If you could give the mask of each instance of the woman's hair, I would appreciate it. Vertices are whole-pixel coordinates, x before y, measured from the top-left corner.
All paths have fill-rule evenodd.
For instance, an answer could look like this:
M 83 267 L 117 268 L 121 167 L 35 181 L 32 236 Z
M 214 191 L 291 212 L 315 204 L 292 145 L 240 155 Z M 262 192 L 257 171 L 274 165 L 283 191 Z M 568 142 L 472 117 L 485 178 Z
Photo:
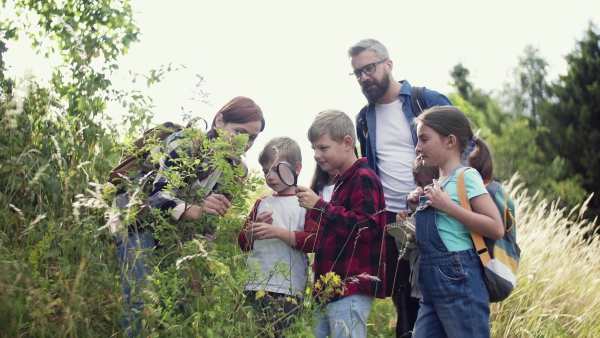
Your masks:
M 211 128 L 211 136 L 215 139 L 218 135 L 216 125 L 217 117 L 221 114 L 224 124 L 233 123 L 243 124 L 248 122 L 261 121 L 261 132 L 264 130 L 265 122 L 261 108 L 251 99 L 243 96 L 239 96 L 233 98 L 218 111 L 213 120 Z
M 328 172 L 324 171 L 318 164 L 316 164 L 314 173 L 310 184 L 310 188 L 318 195 L 323 188 L 325 186 L 326 186 L 329 181 L 330 176 Z
M 452 134 L 456 137 L 459 147 L 461 155 L 464 155 L 468 147 L 469 143 L 474 137 L 470 122 L 466 115 L 459 109 L 453 106 L 436 106 L 425 111 L 413 120 L 415 124 L 422 123 L 435 131 L 443 137 L 446 137 Z M 476 169 L 480 174 L 484 180 L 491 180 L 493 177 L 493 164 L 492 157 L 486 143 L 476 136 L 474 142 L 477 147 L 469 156 L 467 160 L 468 165 Z

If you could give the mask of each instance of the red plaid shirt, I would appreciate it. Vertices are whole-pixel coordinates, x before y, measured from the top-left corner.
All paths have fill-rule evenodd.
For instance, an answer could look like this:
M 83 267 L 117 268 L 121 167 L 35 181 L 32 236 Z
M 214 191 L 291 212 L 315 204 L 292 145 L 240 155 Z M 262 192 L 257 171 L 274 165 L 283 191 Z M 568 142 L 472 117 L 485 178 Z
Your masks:
M 320 199 L 308 213 L 305 227 L 313 228 L 316 223 L 319 227 L 315 248 L 315 256 L 313 265 L 315 285 L 319 281 L 321 276 L 329 272 L 334 272 L 340 276 L 345 285 L 344 296 L 336 295 L 330 301 L 355 294 L 371 295 L 380 298 L 385 298 L 385 251 L 384 238 L 386 222 L 385 211 L 385 202 L 382 184 L 374 171 L 368 167 L 366 157 L 358 160 L 340 176 L 336 177 L 336 183 L 330 203 Z M 313 296 L 318 297 L 319 290 L 315 288 Z M 379 282 L 370 276 L 378 278 Z

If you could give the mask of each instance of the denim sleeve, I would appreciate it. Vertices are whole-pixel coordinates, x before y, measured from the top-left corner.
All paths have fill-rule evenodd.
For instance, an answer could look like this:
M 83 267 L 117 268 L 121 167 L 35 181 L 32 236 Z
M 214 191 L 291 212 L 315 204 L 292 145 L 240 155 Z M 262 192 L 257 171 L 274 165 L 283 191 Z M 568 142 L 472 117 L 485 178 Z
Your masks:
M 436 91 L 432 90 L 428 90 L 426 89 L 424 94 L 427 107 L 442 106 L 452 106 L 452 104 L 450 100 L 444 95 Z

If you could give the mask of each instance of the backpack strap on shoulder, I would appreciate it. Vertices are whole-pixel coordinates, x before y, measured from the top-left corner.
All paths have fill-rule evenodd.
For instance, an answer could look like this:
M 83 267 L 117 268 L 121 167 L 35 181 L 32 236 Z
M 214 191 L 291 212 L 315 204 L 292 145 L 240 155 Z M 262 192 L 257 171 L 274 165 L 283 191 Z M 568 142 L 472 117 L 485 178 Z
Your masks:
M 363 137 L 366 138 L 368 134 L 368 131 L 366 119 L 366 114 L 368 106 L 369 105 L 365 105 L 360 111 L 357 120 L 357 128 L 360 135 L 361 133 Z
M 356 123 L 357 135 L 359 141 L 360 147 L 361 156 L 364 157 L 366 156 L 366 140 L 368 136 L 368 128 L 366 118 L 366 113 L 369 105 L 365 105 L 360 111 L 358 115 Z M 355 147 L 355 152 L 358 153 L 356 149 Z
M 501 207 L 498 203 L 500 202 L 496 199 L 497 192 L 498 193 L 502 187 L 501 183 L 497 181 L 491 181 L 486 187 L 488 193 L 492 198 L 499 208 L 501 213 L 501 217 L 503 222 L 504 230 L 507 232 L 512 232 L 515 224 L 515 218 L 513 212 L 509 205 L 509 197 L 507 192 L 502 189 L 503 198 L 500 200 L 503 201 L 503 205 Z M 514 205 L 514 202 L 510 203 Z
M 425 101 L 424 94 L 425 87 L 421 87 L 413 86 L 411 88 L 411 92 L 410 97 L 412 110 L 415 117 L 419 116 L 425 109 L 429 108 L 426 103 Z
M 461 169 L 458 175 L 456 184 L 457 186 L 458 195 L 461 207 L 470 211 L 472 210 L 467 194 L 466 190 L 466 186 L 464 178 L 464 172 L 469 168 L 467 167 L 462 169 Z M 486 245 L 484 241 L 482 236 L 471 231 L 471 236 L 473 241 L 475 245 L 476 250 L 482 262 L 483 266 L 485 266 L 491 261 L 491 257 Z

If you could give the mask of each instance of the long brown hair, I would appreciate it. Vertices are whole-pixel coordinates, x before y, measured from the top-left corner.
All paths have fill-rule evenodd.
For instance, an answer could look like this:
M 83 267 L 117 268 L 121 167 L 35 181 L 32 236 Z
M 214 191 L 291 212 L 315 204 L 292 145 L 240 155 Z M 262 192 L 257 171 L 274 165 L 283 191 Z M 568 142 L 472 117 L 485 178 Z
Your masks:
M 476 150 L 471 153 L 467 159 L 468 165 L 476 169 L 480 174 L 484 180 L 491 180 L 493 177 L 493 162 L 491 154 L 487 145 L 482 139 L 474 136 L 469 119 L 460 109 L 453 106 L 436 106 L 425 111 L 420 115 L 414 119 L 414 123 L 423 123 L 434 130 L 443 137 L 447 137 L 451 134 L 455 136 L 460 147 L 461 154 L 463 158 L 468 147 L 470 141 L 474 140 L 475 145 L 477 146 Z
M 330 178 L 330 174 L 322 169 L 317 163 L 315 166 L 315 171 L 314 173 L 310 184 L 310 188 L 317 194 L 319 194 L 322 189 L 329 183 Z

